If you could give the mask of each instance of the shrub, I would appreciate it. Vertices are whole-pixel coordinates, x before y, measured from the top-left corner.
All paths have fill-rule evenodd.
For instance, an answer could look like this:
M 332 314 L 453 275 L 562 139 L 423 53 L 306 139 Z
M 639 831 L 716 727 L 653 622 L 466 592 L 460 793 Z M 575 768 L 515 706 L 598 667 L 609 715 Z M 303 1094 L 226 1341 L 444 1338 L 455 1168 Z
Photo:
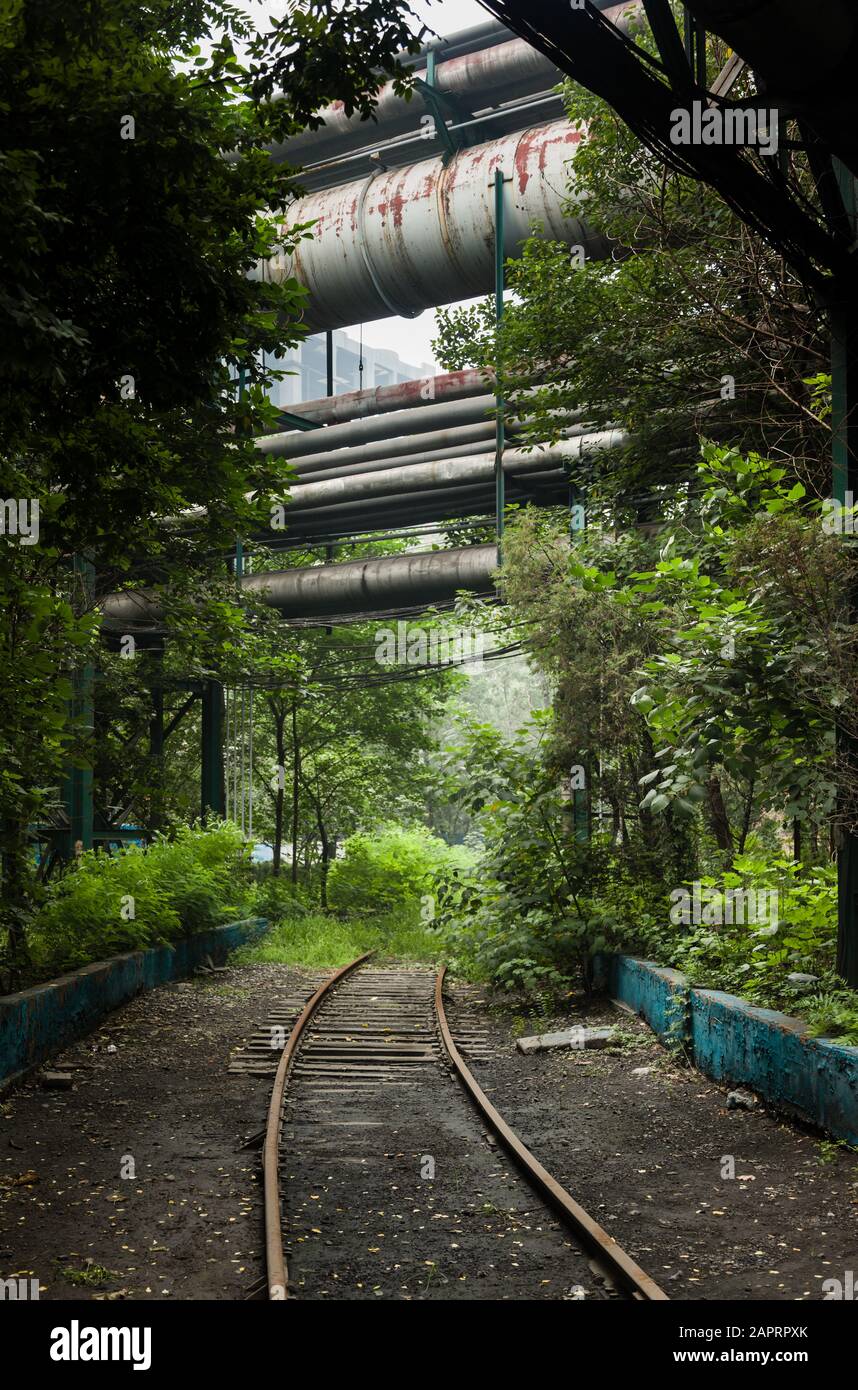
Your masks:
M 334 861 L 329 871 L 328 896 L 331 907 L 339 913 L 382 914 L 405 911 L 416 918 L 420 911 L 421 897 L 430 892 L 435 875 L 443 866 L 466 865 L 471 861 L 471 854 L 462 847 L 451 847 L 422 827 L 411 829 L 398 826 L 386 826 L 373 834 L 359 833 L 345 841 L 345 858 Z
M 46 902 L 36 915 L 30 934 L 31 955 L 36 971 L 42 975 L 73 968 L 118 952 L 149 947 L 206 929 L 246 912 L 250 904 L 246 848 L 238 828 L 226 822 L 203 828 L 180 826 L 172 838 L 160 836 L 147 848 L 130 846 L 112 855 L 93 851 L 87 852 L 48 888 Z

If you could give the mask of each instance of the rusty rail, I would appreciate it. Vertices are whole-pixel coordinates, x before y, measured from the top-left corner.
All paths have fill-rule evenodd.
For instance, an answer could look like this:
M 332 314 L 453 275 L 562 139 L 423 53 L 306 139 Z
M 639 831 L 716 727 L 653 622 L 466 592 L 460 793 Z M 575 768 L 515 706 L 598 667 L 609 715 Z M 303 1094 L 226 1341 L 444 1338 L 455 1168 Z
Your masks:
M 443 1045 L 461 1081 L 486 1122 L 504 1146 L 528 1182 L 559 1215 L 576 1236 L 590 1251 L 609 1276 L 629 1297 L 640 1301 L 665 1301 L 669 1297 L 543 1167 L 507 1124 L 488 1099 L 459 1053 L 448 1025 L 443 999 L 443 989 L 446 967 L 442 967 L 435 980 L 435 1010 Z
M 279 1154 L 283 1104 L 288 1078 L 304 1031 L 320 1004 L 343 978 L 375 954 L 369 951 L 341 968 L 312 995 L 295 1023 L 283 1050 L 274 1080 L 268 1114 L 263 1152 L 265 1237 L 268 1298 L 273 1301 L 282 1301 L 288 1297 L 288 1276 L 283 1248 L 279 1177 Z

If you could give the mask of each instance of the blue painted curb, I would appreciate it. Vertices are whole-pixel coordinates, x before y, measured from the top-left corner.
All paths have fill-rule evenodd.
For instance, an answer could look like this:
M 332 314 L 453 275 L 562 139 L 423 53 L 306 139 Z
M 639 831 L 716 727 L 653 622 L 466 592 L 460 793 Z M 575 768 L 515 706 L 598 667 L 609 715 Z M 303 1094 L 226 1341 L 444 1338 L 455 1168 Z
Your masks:
M 139 993 L 171 980 L 185 977 L 208 958 L 219 965 L 238 946 L 256 940 L 269 929 L 265 918 L 253 918 L 198 933 L 172 944 L 115 956 L 21 992 L 0 997 L 0 1089 L 5 1087 L 96 1026 L 106 1015 Z
M 807 1025 L 792 1017 L 755 1006 L 738 997 L 718 991 L 692 987 L 680 973 L 634 957 L 615 955 L 603 962 L 611 995 L 640 1014 L 666 1045 L 683 1044 L 696 1067 L 717 1081 L 747 1085 L 778 1109 L 824 1129 L 833 1136 L 858 1146 L 858 1048 L 808 1036 Z

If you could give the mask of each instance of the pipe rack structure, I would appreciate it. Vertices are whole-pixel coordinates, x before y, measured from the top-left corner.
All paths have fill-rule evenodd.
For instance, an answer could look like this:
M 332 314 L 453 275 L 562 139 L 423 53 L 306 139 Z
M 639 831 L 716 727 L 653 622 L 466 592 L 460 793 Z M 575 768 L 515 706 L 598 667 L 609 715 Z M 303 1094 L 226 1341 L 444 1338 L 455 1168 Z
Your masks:
M 502 288 L 503 264 L 534 231 L 602 258 L 611 246 L 566 211 L 569 167 L 584 135 L 563 120 L 554 63 L 498 25 L 483 25 L 407 61 L 416 70 L 419 102 L 407 103 L 388 86 L 380 92 L 376 128 L 382 139 L 366 149 L 367 125 L 331 107 L 319 131 L 295 137 L 275 151 L 275 157 L 307 165 L 306 193 L 284 211 L 283 237 L 298 225 L 313 224 L 288 258 L 284 253 L 256 266 L 257 277 L 278 279 L 294 275 L 308 292 L 305 323 L 310 333 L 427 309 Z M 498 498 L 556 504 L 569 500 L 569 464 L 622 441 L 616 431 L 589 432 L 581 420 L 559 421 L 557 445 L 531 451 L 515 447 L 524 421 L 504 411 L 491 372 L 466 371 L 299 404 L 287 418 L 294 427 L 256 441 L 261 452 L 289 461 L 297 478 L 285 509 L 289 539 L 327 546 L 333 538 L 495 513 Z M 336 622 L 450 604 L 461 591 L 492 596 L 500 552 L 493 543 L 236 576 L 239 594 L 259 598 L 294 623 Z M 202 682 L 202 810 L 223 811 L 223 691 L 217 679 Z M 167 634 L 158 593 L 143 589 L 109 595 L 100 603 L 107 637 L 131 633 L 158 642 Z

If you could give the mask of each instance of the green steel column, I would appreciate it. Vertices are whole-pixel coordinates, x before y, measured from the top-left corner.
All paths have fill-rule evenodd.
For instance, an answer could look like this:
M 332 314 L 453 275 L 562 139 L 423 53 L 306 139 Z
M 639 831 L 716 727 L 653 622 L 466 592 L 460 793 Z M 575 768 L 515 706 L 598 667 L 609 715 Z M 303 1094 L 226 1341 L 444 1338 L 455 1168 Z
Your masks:
M 495 461 L 496 535 L 500 560 L 504 524 L 505 484 L 503 465 L 505 439 L 504 434 L 504 402 L 501 378 L 502 364 L 500 358 L 499 331 L 503 316 L 504 274 L 504 177 L 502 169 L 496 167 L 494 179 L 495 225 L 495 304 L 496 326 L 496 442 Z
M 150 658 L 152 671 L 152 678 L 150 690 L 151 700 L 149 727 L 150 784 L 151 788 L 149 822 L 151 830 L 161 830 L 164 817 L 164 707 L 163 670 L 164 648 L 163 644 L 152 650 Z
M 67 834 L 61 838 L 60 851 L 66 858 L 74 855 L 79 847 L 84 850 L 92 849 L 94 816 L 93 803 L 93 768 L 91 747 L 87 746 L 77 761 L 79 765 L 68 766 L 62 790 L 63 799 L 69 822 Z M 83 735 L 86 744 L 91 745 L 94 729 L 94 696 L 95 668 L 90 662 L 74 672 L 72 680 L 74 693 L 69 704 L 69 719 Z M 75 555 L 73 562 L 74 586 L 74 606 L 76 611 L 91 607 L 94 591 L 95 571 L 90 559 Z
M 201 814 L 204 821 L 210 813 L 222 817 L 225 813 L 225 794 L 223 752 L 223 686 L 217 680 L 209 679 L 203 682 L 202 695 L 202 726 L 201 741 L 202 763 L 201 788 Z
M 832 360 L 832 493 L 842 506 L 853 505 L 858 494 L 858 296 L 851 286 L 843 287 L 831 310 Z M 837 838 L 838 906 L 837 969 L 851 987 L 858 987 L 858 837 L 853 830 L 854 810 L 849 798 L 841 792 L 840 809 L 846 823 L 839 826 Z M 843 769 L 851 773 L 851 781 L 858 775 L 858 749 L 853 740 L 840 728 L 837 737 L 838 755 Z M 845 207 L 854 231 L 858 225 L 856 215 L 856 180 L 835 161 Z M 858 595 L 852 593 L 849 602 L 852 611 L 847 615 L 853 622 L 858 608 Z
M 591 822 L 591 804 L 590 789 L 592 764 L 588 761 L 585 771 L 585 787 L 571 789 L 572 817 L 571 816 L 574 838 L 580 843 L 586 843 L 590 840 Z M 575 483 L 570 481 L 569 487 L 570 539 L 572 543 L 586 532 L 586 511 L 584 507 L 583 495 Z M 580 517 L 576 510 L 579 506 L 582 510 Z
M 832 311 L 832 494 L 843 506 L 853 505 L 858 494 L 858 312 L 858 305 L 847 301 L 836 304 Z M 839 825 L 837 837 L 838 906 L 837 970 L 852 987 L 858 987 L 858 837 L 852 828 L 854 809 L 845 795 L 841 793 L 841 811 L 848 823 Z M 843 770 L 852 770 L 852 778 L 858 777 L 858 750 L 853 739 L 840 727 L 837 737 L 838 756 Z M 858 598 L 854 593 L 850 599 L 853 621 Z

